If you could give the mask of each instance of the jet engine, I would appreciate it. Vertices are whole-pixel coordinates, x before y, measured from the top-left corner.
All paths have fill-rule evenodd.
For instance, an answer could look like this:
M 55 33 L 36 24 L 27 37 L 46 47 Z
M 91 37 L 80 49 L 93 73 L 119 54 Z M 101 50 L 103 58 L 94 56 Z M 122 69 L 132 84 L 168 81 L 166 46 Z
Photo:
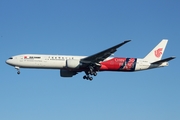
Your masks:
M 79 60 L 66 60 L 66 67 L 72 69 L 74 69 L 79 68 L 80 62 Z
M 72 77 L 72 76 L 77 74 L 77 72 L 73 71 L 64 70 L 60 70 L 60 76 L 63 77 Z

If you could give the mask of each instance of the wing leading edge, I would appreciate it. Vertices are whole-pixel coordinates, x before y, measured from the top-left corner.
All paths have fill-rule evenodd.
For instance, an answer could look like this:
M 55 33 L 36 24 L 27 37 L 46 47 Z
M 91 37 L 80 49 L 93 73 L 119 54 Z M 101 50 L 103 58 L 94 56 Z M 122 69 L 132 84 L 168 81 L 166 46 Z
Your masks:
M 102 51 L 92 55 L 85 58 L 81 59 L 81 63 L 87 64 L 87 63 L 91 64 L 92 63 L 100 63 L 98 62 L 103 61 L 107 58 L 112 54 L 116 52 L 118 50 L 116 49 L 127 43 L 131 41 L 132 40 L 127 40 L 123 42 L 114 46 Z

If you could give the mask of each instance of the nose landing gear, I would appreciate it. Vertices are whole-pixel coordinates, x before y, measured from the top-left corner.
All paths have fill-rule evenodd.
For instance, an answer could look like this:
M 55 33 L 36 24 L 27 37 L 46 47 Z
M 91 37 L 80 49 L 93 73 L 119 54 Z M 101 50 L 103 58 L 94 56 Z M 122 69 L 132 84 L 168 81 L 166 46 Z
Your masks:
M 15 66 L 15 69 L 17 69 L 17 73 L 19 76 L 20 72 L 20 68 L 17 66 Z

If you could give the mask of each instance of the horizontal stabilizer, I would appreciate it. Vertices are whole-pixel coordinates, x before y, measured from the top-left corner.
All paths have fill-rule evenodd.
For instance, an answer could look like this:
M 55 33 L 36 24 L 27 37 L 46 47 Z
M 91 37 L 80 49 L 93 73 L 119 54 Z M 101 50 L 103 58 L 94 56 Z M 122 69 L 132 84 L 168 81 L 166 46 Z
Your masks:
M 176 58 L 175 56 L 167 58 L 157 61 L 156 61 L 150 64 L 160 64 L 164 62 L 168 62 L 169 61 Z

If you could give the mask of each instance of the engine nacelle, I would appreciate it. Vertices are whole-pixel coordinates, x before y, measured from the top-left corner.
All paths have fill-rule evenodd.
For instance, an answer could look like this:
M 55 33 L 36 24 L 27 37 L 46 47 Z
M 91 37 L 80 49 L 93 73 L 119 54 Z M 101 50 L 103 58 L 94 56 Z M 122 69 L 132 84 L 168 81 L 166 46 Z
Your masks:
M 79 60 L 66 60 L 66 67 L 72 69 L 79 68 L 80 62 Z
M 60 76 L 63 77 L 72 77 L 72 76 L 77 74 L 77 72 L 73 71 L 64 70 L 60 70 Z

